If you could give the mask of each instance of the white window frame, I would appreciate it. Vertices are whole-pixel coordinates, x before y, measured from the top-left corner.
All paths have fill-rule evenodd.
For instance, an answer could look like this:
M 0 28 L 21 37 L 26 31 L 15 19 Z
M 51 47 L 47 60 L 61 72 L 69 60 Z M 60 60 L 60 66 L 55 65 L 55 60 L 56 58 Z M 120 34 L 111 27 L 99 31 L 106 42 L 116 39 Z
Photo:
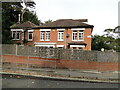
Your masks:
M 64 31 L 66 29 L 57 29 L 57 31 Z
M 20 32 L 18 31 L 16 31 L 16 40 L 20 40 Z M 17 34 L 19 34 L 19 38 L 17 38 Z
M 81 32 L 81 30 L 78 30 L 74 31 L 73 29 L 72 34 L 72 41 L 84 41 L 84 31 Z M 74 33 L 77 33 L 77 40 L 75 40 L 73 39 L 74 35 Z M 79 38 L 81 33 L 83 33 L 83 39 L 79 40 L 81 39 Z
M 45 41 L 45 31 L 41 31 L 40 34 L 40 41 Z M 43 34 L 42 35 L 42 33 L 43 33 Z
M 41 29 L 38 31 L 51 31 L 51 29 Z
M 22 31 L 23 32 L 25 30 L 21 29 L 11 29 L 11 31 Z
M 34 32 L 30 31 L 28 33 L 28 41 L 33 41 L 33 33 Z M 32 34 L 32 39 L 30 39 L 29 35 Z
M 58 49 L 60 47 L 62 47 L 63 49 L 64 45 L 57 45 Z
M 76 38 L 76 40 L 73 39 L 74 36 L 75 38 L 74 34 L 77 34 L 77 38 L 78 38 L 78 36 L 77 31 L 73 31 L 72 33 L 72 41 L 78 41 Z
M 84 41 L 84 36 L 84 32 L 80 32 L 79 30 L 78 35 L 78 41 Z M 80 39 L 80 34 L 82 34 L 82 37 L 83 39 Z
M 64 41 L 64 31 L 58 31 L 58 41 Z
M 12 37 L 13 39 L 12 40 L 20 40 L 20 31 L 12 31 Z M 17 34 L 19 34 L 19 38 L 17 39 Z M 15 34 L 15 38 L 13 38 L 13 34 Z
M 50 30 L 46 31 L 40 31 L 40 41 L 50 41 Z M 43 34 L 42 35 L 42 33 L 43 33 Z M 48 35 L 48 33 L 49 33 L 49 34 Z
M 86 46 L 84 45 L 70 45 L 70 47 L 77 47 L 75 48 L 80 47 L 82 48 Z
M 71 30 L 75 31 L 73 30 L 77 31 L 81 31 L 80 30 L 84 31 L 86 29 L 84 28 L 71 28 Z
M 51 47 L 55 48 L 55 44 L 57 43 L 43 43 L 35 42 L 34 45 L 40 47 Z
M 51 29 L 42 29 L 38 30 L 40 31 L 40 41 L 50 41 L 50 33 Z M 41 32 L 44 32 L 44 39 L 41 39 Z M 49 37 L 47 33 L 49 32 Z
M 45 34 L 45 38 L 46 36 L 45 41 L 50 41 L 50 31 L 46 31 Z
M 12 31 L 12 38 L 14 39 L 11 40 L 16 40 L 16 31 Z M 13 34 L 15 34 L 15 37 L 13 38 Z
M 22 40 L 24 40 L 24 32 L 22 32 Z

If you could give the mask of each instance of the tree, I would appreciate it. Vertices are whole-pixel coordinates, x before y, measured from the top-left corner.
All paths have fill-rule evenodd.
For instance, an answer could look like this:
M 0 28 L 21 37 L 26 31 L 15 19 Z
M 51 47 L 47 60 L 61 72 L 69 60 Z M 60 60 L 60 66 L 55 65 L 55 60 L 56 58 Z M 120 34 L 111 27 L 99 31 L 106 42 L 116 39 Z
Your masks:
M 18 23 L 18 14 L 22 14 L 23 13 L 23 9 L 24 9 L 23 5 L 22 5 L 24 2 L 4 2 L 2 4 L 2 43 L 4 44 L 8 43 L 12 43 L 12 40 L 10 30 L 10 26 L 16 23 L 17 21 Z M 27 8 L 34 8 L 35 7 L 35 3 L 33 2 L 25 2 L 27 4 L 24 5 L 28 5 L 27 6 L 26 10 L 28 11 L 24 13 L 24 18 L 23 18 L 24 20 L 20 23 L 22 23 L 29 20 L 30 21 L 35 24 L 39 25 L 40 24 L 40 20 L 38 20 L 36 13 L 32 11 L 30 11 L 30 9 Z
M 12 42 L 10 34 L 10 29 L 9 29 L 11 25 L 15 23 L 16 21 L 17 23 L 18 18 L 18 14 L 21 12 L 22 6 L 20 2 L 8 2 L 10 3 L 6 2 L 3 2 L 2 5 L 2 41 L 3 45 L 5 43 L 11 43 Z
M 118 38 L 117 34 L 116 34 L 114 29 L 112 29 L 108 28 L 110 29 L 105 29 L 104 32 L 105 32 L 104 36 L 109 37 L 110 36 L 114 38 Z
M 33 23 L 37 25 L 40 25 L 41 21 L 39 20 L 38 19 L 38 18 L 35 12 L 31 12 L 27 9 L 23 16 L 24 16 L 23 21 L 21 22 L 31 21 Z
M 101 48 L 105 48 L 106 47 L 104 43 L 104 37 L 102 36 L 96 35 L 92 37 L 92 43 L 91 47 L 92 45 L 92 50 L 99 50 L 100 52 Z
M 99 35 L 95 35 L 94 37 L 93 35 L 92 42 L 92 50 L 99 50 L 100 52 L 101 48 L 105 48 L 103 49 L 108 50 L 114 49 L 113 50 L 119 51 L 118 48 L 119 50 L 118 40 L 114 38 L 111 36 L 105 37 L 104 35 L 100 36 Z
M 49 19 L 48 21 L 45 21 L 45 24 L 52 22 L 53 21 Z
M 120 38 L 117 38 L 116 41 L 117 44 L 116 51 L 120 52 Z
M 30 10 L 27 8 L 31 7 L 29 8 L 34 8 L 36 4 L 35 2 L 31 1 L 27 2 L 29 1 L 23 0 L 22 4 L 24 7 L 23 6 L 21 16 L 21 20 L 23 23 L 23 18 L 25 17 L 23 17 L 25 12 L 28 12 Z
M 107 50 L 111 50 L 112 49 L 116 51 L 120 51 L 120 41 L 119 43 L 120 38 L 118 38 L 117 33 L 116 35 L 115 29 L 112 29 L 108 28 L 110 29 L 105 29 L 104 32 L 106 33 L 101 36 L 97 35 L 93 36 L 92 41 L 92 50 L 101 50 L 101 48 L 103 48 Z

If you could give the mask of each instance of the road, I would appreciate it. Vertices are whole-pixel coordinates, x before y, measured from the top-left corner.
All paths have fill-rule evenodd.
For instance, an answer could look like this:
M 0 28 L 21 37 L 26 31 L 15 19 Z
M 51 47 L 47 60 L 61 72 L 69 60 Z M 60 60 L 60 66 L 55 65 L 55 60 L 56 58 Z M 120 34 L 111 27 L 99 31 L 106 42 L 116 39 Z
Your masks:
M 42 78 L 30 77 L 25 76 L 13 75 L 2 75 L 2 84 L 3 88 L 118 88 L 118 84 L 102 83 L 94 83 L 86 82 L 70 81 L 65 81 L 49 79 Z

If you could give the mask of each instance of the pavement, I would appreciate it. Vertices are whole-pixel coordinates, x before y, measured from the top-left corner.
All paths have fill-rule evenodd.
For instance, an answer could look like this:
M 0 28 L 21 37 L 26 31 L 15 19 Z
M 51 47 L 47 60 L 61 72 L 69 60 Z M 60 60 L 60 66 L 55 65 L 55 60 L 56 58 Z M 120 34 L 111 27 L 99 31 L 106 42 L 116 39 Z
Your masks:
M 101 83 L 99 82 L 108 83 L 120 83 L 120 79 L 118 75 L 119 75 L 120 72 L 116 71 L 104 71 L 104 72 L 89 70 L 80 70 L 64 69 L 52 69 L 48 68 L 32 69 L 32 68 L 28 70 L 24 69 L 20 70 L 22 69 L 11 68 L 13 69 L 7 68 L 3 68 L 5 69 L 1 69 L 0 73 L 3 74 L 10 74 L 23 75 L 28 76 L 39 77 L 53 79 L 65 80 L 80 81 L 92 82 Z
M 40 89 L 45 88 L 80 88 L 80 90 L 83 88 L 104 88 L 102 89 L 106 88 L 105 89 L 107 88 L 109 90 L 109 87 L 111 90 L 111 88 L 115 90 L 118 90 L 119 86 L 119 84 L 117 83 L 96 83 L 86 82 L 76 81 L 60 80 L 45 78 L 27 76 L 19 75 L 7 74 L 3 74 L 2 77 L 2 86 L 3 90 L 5 89 L 3 88 L 42 88 Z

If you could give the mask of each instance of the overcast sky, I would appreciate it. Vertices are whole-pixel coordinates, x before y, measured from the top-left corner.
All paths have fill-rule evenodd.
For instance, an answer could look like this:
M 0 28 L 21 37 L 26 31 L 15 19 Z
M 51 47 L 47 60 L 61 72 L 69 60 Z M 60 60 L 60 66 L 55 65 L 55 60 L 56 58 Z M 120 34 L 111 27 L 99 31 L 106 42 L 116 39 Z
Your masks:
M 88 24 L 94 25 L 93 33 L 92 33 L 93 35 L 97 34 L 98 35 L 102 35 L 104 30 L 110 28 L 116 28 L 114 27 L 118 26 L 118 3 L 120 0 L 34 0 L 36 3 L 36 10 L 35 8 L 38 18 L 43 22 L 49 20 L 49 19 L 54 21 L 58 19 L 88 19 Z

